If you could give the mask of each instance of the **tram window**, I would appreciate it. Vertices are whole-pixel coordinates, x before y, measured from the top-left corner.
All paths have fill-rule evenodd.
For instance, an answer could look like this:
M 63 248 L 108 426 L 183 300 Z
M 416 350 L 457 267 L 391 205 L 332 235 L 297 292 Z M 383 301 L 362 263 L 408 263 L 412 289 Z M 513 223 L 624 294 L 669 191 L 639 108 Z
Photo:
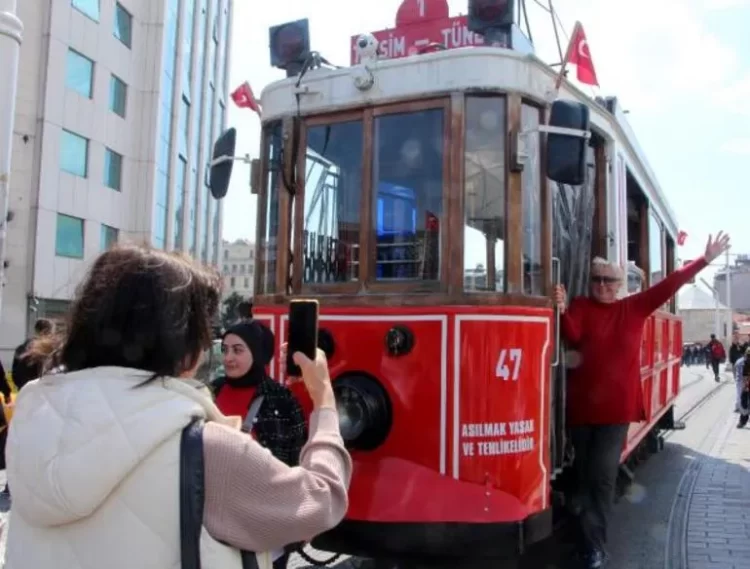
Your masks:
M 465 113 L 466 121 L 465 155 L 464 244 L 464 289 L 468 292 L 492 291 L 501 292 L 505 291 L 504 263 L 506 224 L 505 140 L 506 136 L 505 97 L 467 97 Z
M 542 295 L 544 291 L 541 242 L 542 236 L 540 154 L 540 139 L 538 134 L 531 134 L 526 137 L 525 143 L 527 156 L 522 174 L 523 242 L 523 293 L 533 295 Z M 540 121 L 540 112 L 538 108 L 524 104 L 522 108 L 521 119 L 521 127 L 523 132 L 533 132 L 538 129 Z
M 652 286 L 664 278 L 663 243 L 663 237 L 661 223 L 652 212 L 649 216 L 649 261 L 650 281 L 649 286 Z
M 375 253 L 375 278 L 379 281 L 408 280 L 438 280 L 440 272 L 440 247 L 442 226 L 444 118 L 442 108 L 380 116 L 374 120 L 373 193 L 373 223 L 376 238 Z
M 271 294 L 275 292 L 276 264 L 276 245 L 278 234 L 279 210 L 279 186 L 282 166 L 281 159 L 281 149 L 282 129 L 281 122 L 274 122 L 267 127 L 266 133 L 267 147 L 263 150 L 267 166 L 266 195 L 265 230 L 262 236 L 263 255 L 261 265 L 261 290 L 263 294 Z
M 307 143 L 305 177 L 303 243 L 303 283 L 331 283 L 359 280 L 360 199 L 362 183 L 363 129 L 362 121 L 350 121 L 311 127 L 307 130 Z

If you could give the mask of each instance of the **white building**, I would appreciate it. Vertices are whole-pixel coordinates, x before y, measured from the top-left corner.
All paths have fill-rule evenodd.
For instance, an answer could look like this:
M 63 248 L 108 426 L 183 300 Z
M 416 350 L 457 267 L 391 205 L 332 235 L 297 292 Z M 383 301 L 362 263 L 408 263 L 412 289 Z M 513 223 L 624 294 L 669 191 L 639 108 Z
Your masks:
M 254 289 L 255 257 L 255 244 L 245 240 L 238 240 L 231 243 L 224 241 L 223 246 L 223 258 L 222 271 L 224 283 L 224 297 L 226 298 L 234 292 L 245 298 L 252 298 Z
M 149 243 L 161 248 L 183 250 L 218 267 L 221 257 L 222 207 L 208 195 L 206 167 L 214 140 L 224 127 L 233 0 L 24 0 L 18 3 L 18 14 L 25 27 L 21 53 L 11 169 L 6 281 L 0 325 L 0 352 L 6 362 L 10 351 L 23 340 L 38 316 L 56 317 L 63 313 L 89 262 L 113 242 L 124 239 Z
M 688 284 L 681 288 L 677 296 L 677 313 L 683 320 L 683 343 L 697 342 L 705 344 L 709 339 L 710 335 L 718 332 L 717 336 L 722 340 L 730 336 L 728 332 L 729 316 L 729 308 L 721 302 L 717 302 L 713 295 L 696 284 Z

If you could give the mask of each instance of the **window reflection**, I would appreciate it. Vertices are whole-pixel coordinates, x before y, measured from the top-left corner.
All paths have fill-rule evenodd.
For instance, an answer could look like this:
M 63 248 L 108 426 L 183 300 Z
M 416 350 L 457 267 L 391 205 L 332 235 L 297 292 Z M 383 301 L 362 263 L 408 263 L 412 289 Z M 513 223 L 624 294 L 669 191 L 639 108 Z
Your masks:
M 542 295 L 544 291 L 542 264 L 542 252 L 541 241 L 542 237 L 540 147 L 540 138 L 537 132 L 540 121 L 540 112 L 538 108 L 524 104 L 522 108 L 521 119 L 521 131 L 530 134 L 525 135 L 525 143 L 526 157 L 522 174 L 523 248 L 523 293 L 534 295 Z
M 465 177 L 464 266 L 464 287 L 467 292 L 504 290 L 504 242 L 506 229 L 505 206 L 506 201 L 505 184 L 505 99 L 501 97 L 466 97 Z
M 363 128 L 361 120 L 308 128 L 307 135 L 306 175 L 304 203 L 303 252 L 303 283 L 342 282 L 359 279 L 360 200 L 362 180 Z
M 652 286 L 664 278 L 663 262 L 662 255 L 662 230 L 660 220 L 653 214 L 649 214 L 649 268 L 651 275 L 650 282 L 650 286 Z
M 375 279 L 380 280 L 438 280 L 440 269 L 440 240 L 443 221 L 442 213 L 444 116 L 441 108 L 411 113 L 379 116 L 374 121 L 373 184 L 374 194 L 372 222 L 375 228 L 376 240 Z

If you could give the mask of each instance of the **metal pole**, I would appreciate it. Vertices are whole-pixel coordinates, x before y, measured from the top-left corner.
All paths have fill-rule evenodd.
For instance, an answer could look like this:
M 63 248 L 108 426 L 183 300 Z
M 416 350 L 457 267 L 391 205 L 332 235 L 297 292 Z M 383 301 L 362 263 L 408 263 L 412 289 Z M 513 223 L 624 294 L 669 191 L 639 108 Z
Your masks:
M 733 331 L 733 313 L 732 304 L 731 281 L 730 253 L 728 249 L 726 252 L 726 275 L 725 279 L 726 293 L 725 297 L 726 299 L 726 304 L 729 310 L 728 319 L 729 317 L 729 323 L 727 331 L 727 338 L 728 342 L 727 345 L 730 345 Z
M 23 33 L 23 24 L 16 15 L 16 0 L 0 0 L 0 69 L 4 78 L 0 83 L 0 314 L 2 310 L 2 292 L 5 285 L 5 263 L 10 174 L 11 166 L 11 155 L 20 51 Z

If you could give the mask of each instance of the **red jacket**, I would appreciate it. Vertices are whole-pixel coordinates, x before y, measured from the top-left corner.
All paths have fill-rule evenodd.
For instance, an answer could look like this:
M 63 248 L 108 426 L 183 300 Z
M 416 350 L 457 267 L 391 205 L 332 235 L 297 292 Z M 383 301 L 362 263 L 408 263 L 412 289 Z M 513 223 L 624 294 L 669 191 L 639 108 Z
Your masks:
M 705 259 L 700 258 L 672 273 L 668 277 L 644 291 L 612 303 L 601 303 L 586 297 L 575 297 L 561 319 L 561 331 L 566 342 L 580 354 L 580 364 L 569 371 L 567 386 L 567 412 L 569 425 L 602 424 L 620 424 L 642 421 L 646 418 L 640 376 L 642 335 L 644 325 L 649 316 L 676 294 L 679 288 L 707 266 Z

